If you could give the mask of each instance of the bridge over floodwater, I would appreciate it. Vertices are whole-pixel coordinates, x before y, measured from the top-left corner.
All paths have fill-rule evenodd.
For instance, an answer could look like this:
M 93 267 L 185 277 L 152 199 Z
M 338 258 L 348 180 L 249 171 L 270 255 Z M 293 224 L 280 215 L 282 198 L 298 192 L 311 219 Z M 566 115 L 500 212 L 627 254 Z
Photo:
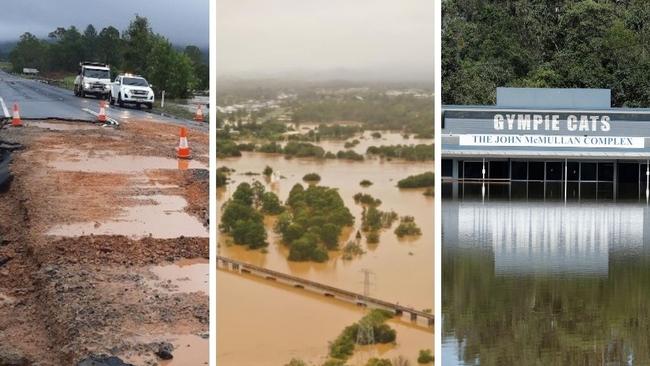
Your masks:
M 432 327 L 434 324 L 434 315 L 430 313 L 394 303 L 346 290 L 323 284 L 291 275 L 257 266 L 241 261 L 221 256 L 217 256 L 217 266 L 222 265 L 235 271 L 259 276 L 272 281 L 280 281 L 296 288 L 304 289 L 323 294 L 325 296 L 356 304 L 357 306 L 376 308 L 390 311 L 397 316 L 401 316 L 406 313 L 410 315 L 410 320 L 417 323 L 419 318 L 426 320 L 428 326 Z

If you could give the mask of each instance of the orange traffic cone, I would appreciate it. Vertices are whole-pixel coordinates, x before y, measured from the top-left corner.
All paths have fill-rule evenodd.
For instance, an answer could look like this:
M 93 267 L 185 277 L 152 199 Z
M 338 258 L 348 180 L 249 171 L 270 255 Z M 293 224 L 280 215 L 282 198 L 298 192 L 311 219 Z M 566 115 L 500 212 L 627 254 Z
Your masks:
M 190 149 L 188 145 L 187 136 L 187 130 L 185 127 L 181 127 L 180 130 L 180 134 L 179 145 L 176 149 L 177 153 L 177 157 L 183 159 L 189 159 L 191 155 Z
M 105 101 L 101 100 L 103 101 L 100 101 L 100 106 L 99 113 L 97 117 L 99 122 L 104 123 L 107 121 L 106 112 Z
M 12 121 L 11 125 L 14 127 L 19 127 L 23 126 L 22 123 L 19 112 L 19 108 L 17 103 L 14 103 L 13 110 Z
M 194 120 L 196 121 L 203 122 L 204 120 L 204 118 L 202 110 L 202 106 L 200 105 L 198 105 L 198 108 L 195 114 Z

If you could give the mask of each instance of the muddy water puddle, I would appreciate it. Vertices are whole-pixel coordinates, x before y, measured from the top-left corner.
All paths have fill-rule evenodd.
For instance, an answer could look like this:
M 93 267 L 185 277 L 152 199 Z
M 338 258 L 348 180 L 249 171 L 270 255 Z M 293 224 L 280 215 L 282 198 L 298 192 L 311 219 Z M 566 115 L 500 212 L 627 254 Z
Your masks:
M 150 286 L 157 288 L 169 293 L 183 293 L 202 292 L 206 294 L 209 292 L 208 286 L 209 280 L 209 260 L 200 258 L 198 259 L 184 259 L 171 264 L 152 267 L 150 270 L 157 278 L 149 281 Z
M 181 165 L 177 159 L 153 156 L 117 155 L 110 152 L 93 152 L 92 154 L 81 151 L 71 151 L 69 149 L 61 152 L 68 158 L 55 160 L 50 162 L 50 166 L 58 170 L 65 171 L 75 171 L 97 173 L 134 174 L 143 172 L 147 170 L 172 169 L 208 169 L 207 165 L 195 160 L 183 160 Z
M 26 125 L 28 127 L 35 127 L 40 128 L 57 131 L 65 131 L 86 130 L 90 130 L 102 128 L 98 125 L 94 125 L 89 123 L 78 122 L 74 123 L 60 122 L 27 122 Z
M 274 366 L 287 364 L 293 357 L 315 364 L 321 364 L 327 359 L 328 349 L 328 342 L 334 340 L 345 327 L 358 321 L 365 313 L 363 309 L 354 305 L 326 298 L 320 295 L 286 286 L 248 275 L 239 275 L 226 270 L 219 270 L 217 274 L 218 293 L 217 298 L 217 364 L 221 366 Z M 355 366 L 364 365 L 370 357 L 394 358 L 402 355 L 414 365 L 420 349 L 433 349 L 433 335 L 430 329 L 411 325 L 408 321 L 396 319 L 387 322 L 397 333 L 396 344 L 363 347 L 359 347 L 353 356 L 346 364 Z
M 151 236 L 157 238 L 176 238 L 181 236 L 192 237 L 208 237 L 209 233 L 206 227 L 196 218 L 185 211 L 188 202 L 181 196 L 171 195 L 152 195 L 150 196 L 133 196 L 134 199 L 141 200 L 142 204 L 127 207 L 113 219 L 102 222 L 87 222 L 58 225 L 49 230 L 47 234 L 55 236 L 110 235 L 123 235 L 138 238 Z
M 148 354 L 132 355 L 124 357 L 126 362 L 139 366 L 151 365 L 156 364 L 160 366 L 197 366 L 209 364 L 209 343 L 208 339 L 197 335 L 190 334 L 172 335 L 136 337 L 136 341 L 140 343 L 153 343 L 166 342 L 171 343 L 174 347 L 172 360 L 162 360 L 153 354 Z

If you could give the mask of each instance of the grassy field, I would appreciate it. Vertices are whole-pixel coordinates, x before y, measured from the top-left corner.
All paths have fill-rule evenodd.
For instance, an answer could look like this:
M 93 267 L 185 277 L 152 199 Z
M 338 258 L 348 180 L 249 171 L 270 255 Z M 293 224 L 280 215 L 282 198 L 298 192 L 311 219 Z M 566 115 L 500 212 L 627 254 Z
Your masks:
M 12 64 L 10 62 L 4 61 L 0 61 L 0 70 L 2 70 L 6 72 L 10 72 L 12 68 Z
M 179 101 L 177 101 L 166 99 L 164 109 L 160 105 L 160 100 L 158 99 L 154 105 L 153 111 L 164 114 L 173 116 L 179 118 L 188 119 L 192 120 L 196 112 L 187 110 L 188 109 L 178 104 L 183 104 Z M 208 121 L 209 116 L 206 108 L 204 106 L 203 111 L 204 117 L 204 121 Z

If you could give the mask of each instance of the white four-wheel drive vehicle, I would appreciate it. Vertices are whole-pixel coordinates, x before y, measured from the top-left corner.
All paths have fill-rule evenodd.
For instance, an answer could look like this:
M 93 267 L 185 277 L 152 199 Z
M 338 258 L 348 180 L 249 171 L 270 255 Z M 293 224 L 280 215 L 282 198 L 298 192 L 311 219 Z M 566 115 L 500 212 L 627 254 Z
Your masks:
M 99 98 L 106 99 L 110 96 L 110 89 L 111 81 L 110 68 L 107 64 L 91 62 L 81 62 L 78 73 L 74 81 L 74 92 L 76 96 L 84 97 L 87 95 L 93 95 Z
M 154 93 L 147 80 L 142 77 L 128 74 L 127 74 L 117 76 L 111 87 L 110 104 L 113 105 L 117 102 L 120 107 L 122 107 L 126 104 L 135 104 L 138 108 L 141 105 L 145 105 L 148 109 L 152 109 L 154 101 Z

